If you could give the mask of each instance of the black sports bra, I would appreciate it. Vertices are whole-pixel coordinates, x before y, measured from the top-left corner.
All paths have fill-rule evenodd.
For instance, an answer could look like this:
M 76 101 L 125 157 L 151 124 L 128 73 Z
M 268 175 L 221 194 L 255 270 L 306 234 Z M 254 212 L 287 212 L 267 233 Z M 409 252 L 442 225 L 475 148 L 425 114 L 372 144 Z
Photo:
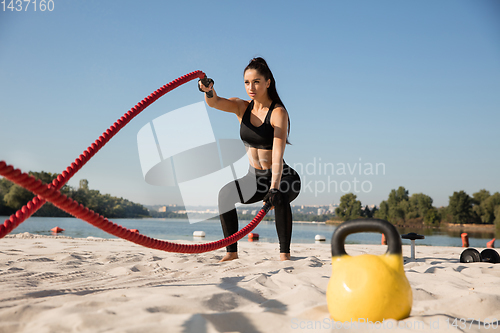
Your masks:
M 241 122 L 240 131 L 240 137 L 245 145 L 250 147 L 267 150 L 272 150 L 273 146 L 274 133 L 274 129 L 270 122 L 271 115 L 276 103 L 273 101 L 271 105 L 263 123 L 258 127 L 253 125 L 250 120 L 251 112 L 253 108 L 254 102 L 253 100 L 249 104 L 244 114 Z

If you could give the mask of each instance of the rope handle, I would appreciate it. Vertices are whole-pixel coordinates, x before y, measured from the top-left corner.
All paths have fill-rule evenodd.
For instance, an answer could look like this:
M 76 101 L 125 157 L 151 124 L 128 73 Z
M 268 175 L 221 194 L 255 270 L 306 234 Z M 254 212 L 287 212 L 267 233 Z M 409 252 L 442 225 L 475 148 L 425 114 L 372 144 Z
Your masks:
M 208 88 L 212 82 L 213 85 L 214 81 L 214 80 L 210 78 L 208 78 L 205 74 L 204 78 L 200 79 L 201 83 L 206 87 Z M 213 98 L 213 90 L 209 90 L 211 91 L 205 92 L 205 93 L 208 98 Z M 203 92 L 204 91 L 200 89 L 200 91 L 201 91 Z

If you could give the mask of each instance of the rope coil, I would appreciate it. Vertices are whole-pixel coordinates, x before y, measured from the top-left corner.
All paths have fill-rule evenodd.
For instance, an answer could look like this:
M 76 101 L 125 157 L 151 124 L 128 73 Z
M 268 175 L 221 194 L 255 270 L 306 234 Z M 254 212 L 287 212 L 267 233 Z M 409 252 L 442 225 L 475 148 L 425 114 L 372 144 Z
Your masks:
M 97 227 L 108 233 L 146 247 L 170 252 L 187 253 L 199 253 L 212 251 L 229 245 L 241 239 L 257 226 L 270 209 L 269 204 L 265 205 L 248 225 L 234 234 L 222 240 L 203 244 L 178 244 L 152 238 L 130 230 L 114 223 L 62 194 L 59 190 L 115 135 L 137 115 L 163 95 L 185 83 L 197 78 L 202 79 L 206 75 L 201 71 L 195 71 L 174 80 L 158 89 L 138 103 L 115 122 L 48 186 L 40 181 L 3 161 L 0 161 L 0 175 L 13 182 L 33 192 L 36 196 L 8 219 L 0 227 L 0 238 L 4 237 L 32 215 L 48 201 L 64 211 Z

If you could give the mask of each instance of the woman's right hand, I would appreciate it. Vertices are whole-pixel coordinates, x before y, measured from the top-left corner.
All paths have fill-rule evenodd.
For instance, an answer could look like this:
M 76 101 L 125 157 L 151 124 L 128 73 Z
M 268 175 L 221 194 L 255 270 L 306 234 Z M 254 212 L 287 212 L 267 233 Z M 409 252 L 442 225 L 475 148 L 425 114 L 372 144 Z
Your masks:
M 203 84 L 201 78 L 198 82 L 199 88 L 199 90 L 205 93 L 209 92 L 213 90 L 214 81 L 211 79 L 207 79 L 209 80 L 209 84 L 208 87 Z

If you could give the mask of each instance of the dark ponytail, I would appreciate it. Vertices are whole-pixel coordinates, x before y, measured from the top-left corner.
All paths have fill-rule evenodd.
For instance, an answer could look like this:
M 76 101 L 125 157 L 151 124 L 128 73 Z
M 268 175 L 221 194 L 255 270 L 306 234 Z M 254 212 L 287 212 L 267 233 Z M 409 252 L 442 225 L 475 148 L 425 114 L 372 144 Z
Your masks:
M 270 85 L 268 89 L 268 94 L 270 99 L 280 105 L 286 109 L 284 104 L 278 94 L 276 87 L 276 82 L 272 73 L 266 61 L 262 57 L 258 57 L 250 60 L 249 64 L 245 67 L 244 74 L 248 69 L 253 69 L 257 71 L 260 75 L 264 76 L 265 80 L 271 80 Z M 290 119 L 288 115 L 288 133 L 289 135 L 290 129 Z M 288 140 L 288 135 L 286 140 L 287 144 L 291 144 Z

